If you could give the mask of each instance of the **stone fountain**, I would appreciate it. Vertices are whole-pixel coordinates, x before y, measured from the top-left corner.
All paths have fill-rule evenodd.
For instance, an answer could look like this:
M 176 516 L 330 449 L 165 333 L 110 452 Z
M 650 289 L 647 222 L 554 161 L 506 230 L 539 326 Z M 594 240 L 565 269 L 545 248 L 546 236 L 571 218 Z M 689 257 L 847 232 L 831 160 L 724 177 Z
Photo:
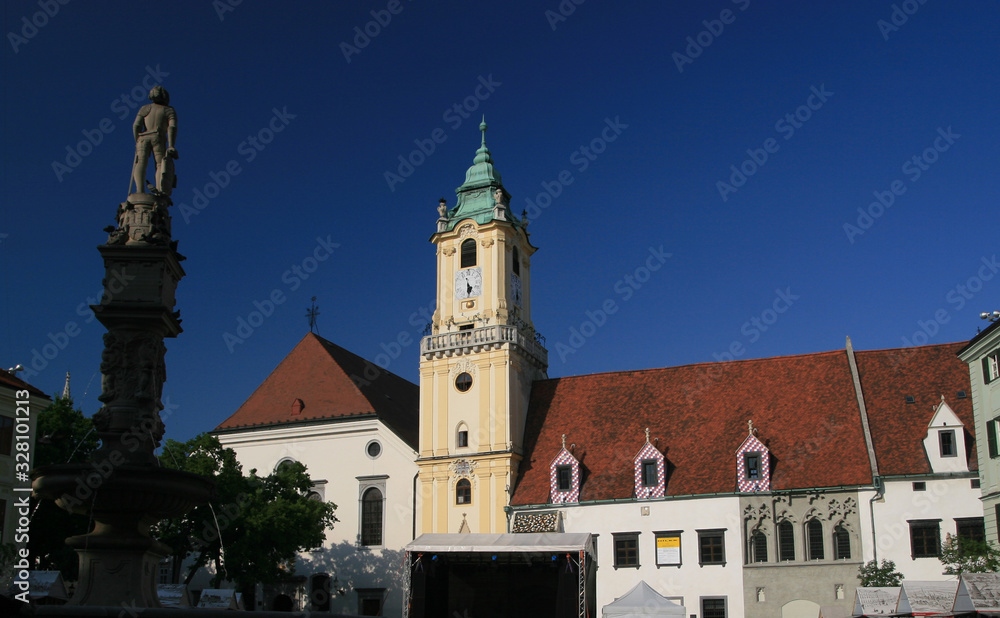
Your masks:
M 215 489 L 212 479 L 160 467 L 154 452 L 163 437 L 161 391 L 166 378 L 164 338 L 174 338 L 182 331 L 178 312 L 174 310 L 176 285 L 185 274 L 180 264 L 183 259 L 171 237 L 170 195 L 177 182 L 174 174 L 176 114 L 165 89 L 157 86 L 149 92 L 152 103 L 139 109 L 133 128 L 137 148 L 128 196 L 117 209 L 117 225 L 106 228 L 109 240 L 98 248 L 105 265 L 104 291 L 101 303 L 90 307 L 107 330 L 101 361 L 103 406 L 93 417 L 101 445 L 89 463 L 44 466 L 31 472 L 34 495 L 53 500 L 64 509 L 89 515 L 94 525 L 92 532 L 66 540 L 79 554 L 80 576 L 71 605 L 159 608 L 156 586 L 159 562 L 171 553 L 168 547 L 151 537 L 150 526 L 160 520 L 182 515 L 197 505 L 207 503 Z M 155 160 L 155 183 L 144 182 L 150 154 Z

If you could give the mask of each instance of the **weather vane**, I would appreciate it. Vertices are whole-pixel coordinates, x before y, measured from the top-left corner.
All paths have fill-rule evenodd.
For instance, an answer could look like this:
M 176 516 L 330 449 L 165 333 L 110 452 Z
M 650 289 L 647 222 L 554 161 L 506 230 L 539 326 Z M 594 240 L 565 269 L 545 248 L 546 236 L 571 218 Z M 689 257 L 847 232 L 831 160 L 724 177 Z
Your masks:
M 306 316 L 309 321 L 310 332 L 314 332 L 315 334 L 319 334 L 317 322 L 317 317 L 320 313 L 315 303 L 318 297 L 314 296 L 311 299 L 312 302 L 310 307 L 307 311 Z

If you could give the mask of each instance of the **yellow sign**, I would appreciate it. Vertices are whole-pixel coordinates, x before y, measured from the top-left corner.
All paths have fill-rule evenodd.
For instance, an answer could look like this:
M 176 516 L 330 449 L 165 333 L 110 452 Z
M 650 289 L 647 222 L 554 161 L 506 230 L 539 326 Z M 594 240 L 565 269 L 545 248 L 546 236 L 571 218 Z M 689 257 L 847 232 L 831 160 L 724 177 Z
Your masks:
M 681 565 L 680 542 L 680 536 L 656 536 L 656 557 L 658 565 Z

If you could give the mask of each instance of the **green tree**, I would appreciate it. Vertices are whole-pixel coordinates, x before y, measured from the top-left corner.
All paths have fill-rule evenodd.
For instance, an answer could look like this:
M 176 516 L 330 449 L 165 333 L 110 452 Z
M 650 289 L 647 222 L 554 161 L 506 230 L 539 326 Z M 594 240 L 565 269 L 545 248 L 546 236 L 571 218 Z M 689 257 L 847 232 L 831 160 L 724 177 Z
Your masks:
M 872 560 L 859 567 L 858 578 L 862 587 L 898 587 L 903 579 L 903 575 L 896 570 L 896 566 L 893 561 L 882 559 L 881 564 L 876 560 Z
M 948 534 L 942 548 L 940 559 L 945 568 L 942 574 L 955 575 L 963 573 L 976 573 L 997 572 L 1000 568 L 1000 552 L 986 541 L 980 541 Z
M 255 583 L 275 583 L 292 574 L 295 560 L 299 552 L 321 546 L 325 539 L 325 531 L 337 521 L 335 514 L 336 505 L 309 497 L 312 483 L 303 465 L 299 463 L 285 465 L 267 476 L 259 476 L 255 469 L 245 476 L 232 448 L 223 448 L 216 437 L 202 434 L 184 443 L 168 440 L 160 458 L 163 466 L 214 477 L 217 485 L 216 496 L 211 505 L 198 506 L 184 517 L 160 522 L 157 537 L 171 547 L 179 561 L 193 556 L 193 562 L 184 580 L 189 581 L 198 569 L 210 565 L 215 569 L 212 585 L 217 586 L 226 579 L 231 580 L 250 600 Z
M 96 449 L 98 441 L 91 418 L 84 416 L 81 410 L 74 408 L 72 400 L 68 398 L 56 397 L 51 404 L 37 416 L 33 467 L 37 468 L 53 464 L 85 462 Z M 51 500 L 32 500 L 33 513 L 30 526 L 29 551 L 36 569 L 43 570 L 59 570 L 67 581 L 76 580 L 78 575 L 78 560 L 76 552 L 64 544 L 67 537 L 89 533 L 89 522 L 86 516 L 70 513 L 60 508 Z

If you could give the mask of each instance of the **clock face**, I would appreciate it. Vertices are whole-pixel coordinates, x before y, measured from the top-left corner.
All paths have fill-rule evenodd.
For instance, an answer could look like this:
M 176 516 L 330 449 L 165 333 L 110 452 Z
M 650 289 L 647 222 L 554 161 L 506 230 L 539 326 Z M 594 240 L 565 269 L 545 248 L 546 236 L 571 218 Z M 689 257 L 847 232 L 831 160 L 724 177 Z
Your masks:
M 480 267 L 473 267 L 460 270 L 455 274 L 455 298 L 460 299 L 473 298 L 482 294 L 482 276 Z
M 517 274 L 511 273 L 511 294 L 513 302 L 516 306 L 520 307 L 522 303 L 522 285 L 520 277 Z

